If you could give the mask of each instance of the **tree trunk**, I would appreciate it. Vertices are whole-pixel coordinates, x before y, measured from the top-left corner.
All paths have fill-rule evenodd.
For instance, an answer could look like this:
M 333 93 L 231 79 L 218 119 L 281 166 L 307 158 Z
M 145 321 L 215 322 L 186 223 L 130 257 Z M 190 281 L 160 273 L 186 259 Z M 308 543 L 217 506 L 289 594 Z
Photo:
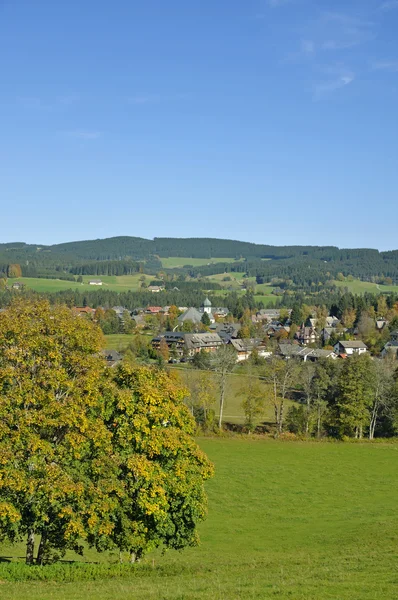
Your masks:
M 375 403 L 372 410 L 371 419 L 369 429 L 369 439 L 373 440 L 374 438 L 374 434 L 377 420 L 378 412 L 378 402 L 375 402 Z
M 319 439 L 321 436 L 321 414 L 320 405 L 318 405 L 317 418 L 317 438 Z
M 48 531 L 44 530 L 41 536 L 41 538 L 38 550 L 36 562 L 38 565 L 42 565 L 45 558 L 47 546 L 47 532 Z
M 284 399 L 281 400 L 279 411 L 279 418 L 278 429 L 279 433 L 282 433 L 283 427 L 283 419 L 284 403 Z
M 33 529 L 29 529 L 28 533 L 26 549 L 26 564 L 31 565 L 33 564 L 34 560 L 34 533 Z
M 223 373 L 221 376 L 220 387 L 220 408 L 219 421 L 218 425 L 220 430 L 222 429 L 223 407 L 224 409 L 225 388 L 225 383 L 226 377 Z

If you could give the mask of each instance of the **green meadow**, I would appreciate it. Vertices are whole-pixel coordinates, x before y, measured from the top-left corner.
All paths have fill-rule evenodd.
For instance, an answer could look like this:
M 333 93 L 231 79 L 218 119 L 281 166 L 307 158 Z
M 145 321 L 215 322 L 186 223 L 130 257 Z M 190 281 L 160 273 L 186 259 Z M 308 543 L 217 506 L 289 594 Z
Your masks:
M 365 292 L 369 292 L 375 294 L 385 293 L 389 292 L 393 292 L 398 293 L 398 286 L 390 285 L 392 286 L 384 285 L 380 285 L 355 279 L 351 281 L 346 280 L 344 281 L 334 281 L 334 284 L 339 287 L 348 289 L 348 291 L 354 294 L 364 294 Z
M 11 283 L 18 282 L 24 284 L 26 288 L 34 290 L 38 292 L 54 292 L 72 289 L 82 291 L 93 291 L 101 289 L 120 292 L 132 290 L 137 292 L 140 287 L 140 278 L 143 275 L 138 273 L 137 274 L 122 276 L 83 276 L 83 283 L 54 279 L 32 278 L 27 277 L 9 280 Z M 93 279 L 99 279 L 103 282 L 102 286 L 89 285 L 89 281 Z M 145 275 L 147 284 L 154 278 L 150 275 Z
M 13 583 L 6 580 L 13 566 L 6 562 L 0 562 L 0 598 L 11 600 L 179 600 L 337 600 L 392 600 L 397 597 L 398 535 L 398 446 L 394 444 L 363 444 L 287 442 L 241 438 L 200 439 L 199 443 L 215 464 L 215 477 L 207 483 L 209 509 L 207 521 L 200 526 L 201 546 L 180 552 L 153 553 L 122 578 L 72 582 L 31 581 Z M 15 561 L 23 552 L 22 546 L 13 548 L 1 546 L 2 561 Z M 117 556 L 106 557 L 89 552 L 87 561 L 117 560 Z
M 181 257 L 170 257 L 164 258 L 160 257 L 159 260 L 161 261 L 163 268 L 181 268 L 185 266 L 189 266 L 194 267 L 219 263 L 229 263 L 236 262 L 236 258 L 203 258 Z

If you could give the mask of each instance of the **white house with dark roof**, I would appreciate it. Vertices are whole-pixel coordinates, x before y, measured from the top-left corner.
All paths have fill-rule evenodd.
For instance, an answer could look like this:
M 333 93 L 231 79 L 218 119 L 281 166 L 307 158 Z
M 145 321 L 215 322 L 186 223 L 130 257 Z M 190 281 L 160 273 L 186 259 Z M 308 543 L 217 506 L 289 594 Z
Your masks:
M 351 356 L 355 354 L 359 354 L 360 355 L 366 353 L 368 349 L 365 343 L 359 340 L 351 341 L 340 341 L 335 344 L 334 348 L 334 352 L 338 355 L 344 355 Z

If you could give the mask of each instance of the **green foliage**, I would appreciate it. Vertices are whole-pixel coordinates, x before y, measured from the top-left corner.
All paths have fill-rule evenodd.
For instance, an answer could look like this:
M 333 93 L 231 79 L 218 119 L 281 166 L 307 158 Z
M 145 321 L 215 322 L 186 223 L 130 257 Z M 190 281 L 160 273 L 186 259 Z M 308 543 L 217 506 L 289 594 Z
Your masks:
M 201 318 L 201 323 L 207 327 L 209 327 L 211 323 L 210 318 L 207 312 L 204 312 Z

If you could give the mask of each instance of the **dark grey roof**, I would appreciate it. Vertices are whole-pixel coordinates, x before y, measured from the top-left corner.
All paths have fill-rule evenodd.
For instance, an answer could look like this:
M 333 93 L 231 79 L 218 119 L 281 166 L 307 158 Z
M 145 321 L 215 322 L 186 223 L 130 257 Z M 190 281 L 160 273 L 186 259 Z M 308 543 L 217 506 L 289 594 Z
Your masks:
M 355 341 L 339 341 L 338 343 L 345 348 L 349 348 L 356 349 L 362 348 L 367 349 L 367 347 L 365 343 L 359 340 Z
M 255 348 L 259 347 L 262 343 L 262 339 L 247 338 L 242 339 L 231 339 L 230 343 L 231 343 L 234 348 L 239 352 L 247 352 L 251 351 Z
M 182 323 L 187 320 L 191 321 L 196 324 L 200 323 L 203 315 L 203 313 L 199 312 L 196 308 L 192 307 L 190 308 L 189 308 L 182 314 L 178 317 L 178 322 Z

